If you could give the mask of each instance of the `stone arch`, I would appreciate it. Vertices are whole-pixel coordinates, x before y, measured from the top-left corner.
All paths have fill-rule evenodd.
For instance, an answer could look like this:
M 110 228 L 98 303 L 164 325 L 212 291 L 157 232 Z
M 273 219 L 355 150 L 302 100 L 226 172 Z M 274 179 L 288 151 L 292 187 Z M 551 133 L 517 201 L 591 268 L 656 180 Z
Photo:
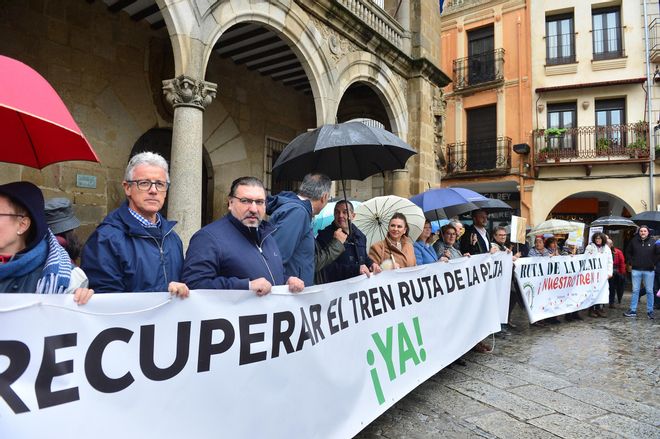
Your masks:
M 140 136 L 132 147 L 128 160 L 136 154 L 147 151 L 158 153 L 169 163 L 171 162 L 172 128 L 152 128 Z M 205 147 L 203 147 L 202 190 L 202 225 L 205 225 L 213 221 L 213 195 L 214 187 L 213 185 L 214 173 L 210 157 Z M 168 201 L 166 197 L 165 203 L 160 212 L 167 218 Z
M 316 115 L 317 124 L 320 125 L 328 121 L 329 109 L 326 101 L 333 96 L 333 84 L 330 64 L 321 45 L 322 37 L 310 18 L 300 7 L 293 3 L 286 7 L 278 3 L 253 3 L 241 2 L 237 8 L 229 2 L 223 2 L 214 9 L 212 15 L 214 25 L 204 39 L 205 45 L 201 61 L 205 72 L 208 65 L 214 46 L 226 30 L 237 24 L 247 22 L 260 24 L 274 31 L 284 40 L 289 43 L 292 50 L 298 58 L 309 80 L 312 90 Z M 218 88 L 223 88 L 221 83 Z
M 405 97 L 407 93 L 405 80 L 393 72 L 374 55 L 366 52 L 352 52 L 341 60 L 337 66 L 338 76 L 337 82 L 339 92 L 336 100 L 337 104 L 334 110 L 336 115 L 341 98 L 351 85 L 359 82 L 369 85 L 380 98 L 388 115 L 392 132 L 405 140 L 407 136 L 408 126 L 408 118 L 406 101 Z
M 551 183 L 552 190 L 538 190 L 535 186 L 532 204 L 534 207 L 534 214 L 531 223 L 535 225 L 543 221 L 552 213 L 556 206 L 564 200 L 572 198 L 595 198 L 601 201 L 609 201 L 610 207 L 605 211 L 601 211 L 598 215 L 621 215 L 623 209 L 626 209 L 631 215 L 641 211 L 645 210 L 641 203 L 630 203 L 631 185 L 627 184 L 614 185 L 608 186 L 607 191 L 603 191 L 603 184 L 596 180 L 582 181 L 579 186 L 580 190 L 576 191 L 576 186 L 575 181 L 567 180 L 563 181 L 543 182 L 544 183 Z M 639 182 L 639 190 L 641 191 L 643 184 L 643 180 Z M 540 181 L 535 184 L 539 185 Z

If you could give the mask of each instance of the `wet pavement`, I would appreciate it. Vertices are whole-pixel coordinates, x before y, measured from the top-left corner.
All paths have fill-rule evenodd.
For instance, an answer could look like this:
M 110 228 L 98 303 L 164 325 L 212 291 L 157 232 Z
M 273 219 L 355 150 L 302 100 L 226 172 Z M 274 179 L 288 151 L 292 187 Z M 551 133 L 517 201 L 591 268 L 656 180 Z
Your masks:
M 606 309 L 608 316 L 604 318 L 587 318 L 587 311 L 582 311 L 583 321 L 556 324 L 543 327 L 529 326 L 525 313 L 516 307 L 510 320 L 518 327 L 510 330 L 510 335 L 498 335 L 494 340 L 494 351 L 489 354 L 469 353 L 465 355 L 466 366 L 453 365 L 441 371 L 416 389 L 378 418 L 357 436 L 361 439 L 380 438 L 572 438 L 660 438 L 660 314 L 656 309 L 656 320 L 648 320 L 645 311 L 646 300 L 642 298 L 636 319 L 621 316 L 627 308 L 619 304 L 617 309 Z M 624 306 L 630 302 L 629 293 L 624 296 Z

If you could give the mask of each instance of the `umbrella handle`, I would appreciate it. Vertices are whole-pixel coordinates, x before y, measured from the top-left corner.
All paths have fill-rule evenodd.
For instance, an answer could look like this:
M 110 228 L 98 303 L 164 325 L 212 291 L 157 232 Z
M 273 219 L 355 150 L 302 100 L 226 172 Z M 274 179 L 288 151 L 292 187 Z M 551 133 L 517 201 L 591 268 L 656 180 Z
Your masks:
M 345 181 L 343 177 L 342 162 L 342 152 L 340 148 L 339 157 L 339 162 L 340 180 L 341 182 L 344 201 L 346 202 L 346 209 L 349 214 L 347 215 L 348 229 L 347 239 L 349 238 L 352 232 L 351 227 L 350 208 L 348 204 L 348 200 L 346 194 L 345 185 Z

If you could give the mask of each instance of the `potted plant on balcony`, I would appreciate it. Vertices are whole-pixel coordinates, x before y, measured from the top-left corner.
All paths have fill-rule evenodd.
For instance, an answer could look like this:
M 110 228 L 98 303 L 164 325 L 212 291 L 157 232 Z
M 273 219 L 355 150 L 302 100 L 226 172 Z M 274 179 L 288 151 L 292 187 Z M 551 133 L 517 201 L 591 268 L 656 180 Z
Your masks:
M 639 138 L 633 142 L 632 142 L 627 145 L 627 149 L 628 153 L 631 158 L 637 158 L 645 156 L 648 154 L 646 142 L 645 138 Z
M 538 161 L 542 162 L 549 161 L 550 161 L 550 157 L 554 150 L 548 146 L 545 146 L 538 151 Z
M 606 156 L 610 154 L 610 148 L 611 140 L 605 137 L 601 137 L 597 139 L 596 144 L 596 155 L 599 156 Z
M 555 153 L 554 160 L 558 163 L 560 158 L 559 153 L 561 146 L 562 139 L 567 130 L 566 128 L 546 128 L 544 133 L 546 140 L 546 146 L 549 152 L 551 151 Z

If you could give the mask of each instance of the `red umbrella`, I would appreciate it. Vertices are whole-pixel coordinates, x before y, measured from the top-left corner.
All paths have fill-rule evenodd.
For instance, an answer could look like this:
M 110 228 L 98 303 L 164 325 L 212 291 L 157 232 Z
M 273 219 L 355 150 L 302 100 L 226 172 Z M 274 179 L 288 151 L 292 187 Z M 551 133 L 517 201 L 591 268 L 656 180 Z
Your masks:
M 0 135 L 0 162 L 16 163 L 39 169 L 54 163 L 72 160 L 79 160 L 99 162 L 98 157 L 84 136 L 59 96 L 49 83 L 38 73 L 28 66 L 16 60 L 0 55 L 0 126 L 2 131 Z

